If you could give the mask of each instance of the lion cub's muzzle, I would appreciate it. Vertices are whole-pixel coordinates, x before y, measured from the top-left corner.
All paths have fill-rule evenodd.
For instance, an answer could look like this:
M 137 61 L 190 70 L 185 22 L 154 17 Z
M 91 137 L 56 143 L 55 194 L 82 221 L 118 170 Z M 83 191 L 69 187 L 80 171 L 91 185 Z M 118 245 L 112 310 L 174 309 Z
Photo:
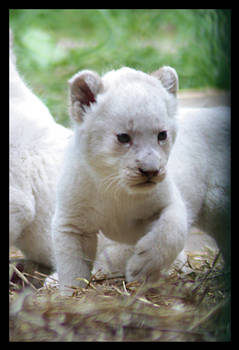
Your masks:
M 138 168 L 140 174 L 141 173 L 143 177 L 144 177 L 149 181 L 153 179 L 154 177 L 158 176 L 159 172 L 159 170 L 157 169 L 146 170 L 141 168 Z
M 164 169 L 148 168 L 139 167 L 138 169 L 138 173 L 140 176 L 140 181 L 136 186 L 145 186 L 155 185 L 163 180 L 166 174 L 165 170 Z

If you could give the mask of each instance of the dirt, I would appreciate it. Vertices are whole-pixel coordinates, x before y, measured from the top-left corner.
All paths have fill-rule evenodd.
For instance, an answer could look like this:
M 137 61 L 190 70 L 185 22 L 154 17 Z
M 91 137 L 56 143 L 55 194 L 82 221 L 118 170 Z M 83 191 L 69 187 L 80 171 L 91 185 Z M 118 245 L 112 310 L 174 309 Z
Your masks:
M 207 107 L 226 106 L 230 106 L 230 104 L 231 96 L 229 91 L 213 89 L 207 88 L 209 89 L 197 90 L 183 90 L 179 91 L 178 95 L 179 101 L 179 108 L 182 107 L 190 107 L 194 108 L 199 107 Z

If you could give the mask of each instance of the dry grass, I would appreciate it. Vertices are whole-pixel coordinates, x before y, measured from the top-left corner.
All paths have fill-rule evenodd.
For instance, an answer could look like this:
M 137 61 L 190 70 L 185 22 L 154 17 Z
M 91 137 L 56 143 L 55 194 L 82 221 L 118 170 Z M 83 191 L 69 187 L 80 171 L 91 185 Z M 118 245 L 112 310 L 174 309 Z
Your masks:
M 188 262 L 191 272 L 187 274 L 177 271 L 173 271 L 170 276 L 164 277 L 154 286 L 141 285 L 137 282 L 125 283 L 124 278 L 108 279 L 99 275 L 93 277 L 87 288 L 74 290 L 71 297 L 61 297 L 56 286 L 48 285 L 36 290 L 29 286 L 20 292 L 12 285 L 10 293 L 10 341 L 134 341 L 230 341 L 230 291 L 228 279 L 221 268 L 221 261 L 213 256 L 212 252 L 202 253 L 195 253 L 188 254 Z

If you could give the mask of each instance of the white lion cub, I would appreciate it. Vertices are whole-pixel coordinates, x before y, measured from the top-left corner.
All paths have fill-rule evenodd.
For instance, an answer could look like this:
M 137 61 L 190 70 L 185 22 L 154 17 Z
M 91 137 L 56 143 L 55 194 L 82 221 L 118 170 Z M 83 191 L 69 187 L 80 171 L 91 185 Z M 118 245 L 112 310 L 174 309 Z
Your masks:
M 10 59 L 9 63 L 10 79 L 10 202 L 10 244 L 19 248 L 24 254 L 27 260 L 31 260 L 44 266 L 49 270 L 54 268 L 51 239 L 51 221 L 54 210 L 55 198 L 56 181 L 62 161 L 66 145 L 72 133 L 71 131 L 56 123 L 47 108 L 32 92 L 23 81 L 16 69 L 15 62 L 15 58 L 10 48 Z
M 201 219 L 210 224 L 213 232 L 220 235 L 228 224 L 226 190 L 228 185 L 227 170 L 224 154 L 228 150 L 227 137 L 229 117 L 224 111 L 206 112 L 210 123 L 200 129 L 200 116 L 196 116 L 183 126 L 177 138 L 177 146 L 173 147 L 177 132 L 176 114 L 177 110 L 176 92 L 178 87 L 178 78 L 174 68 L 163 67 L 152 76 L 126 67 L 108 73 L 101 78 L 93 71 L 83 71 L 76 74 L 70 81 L 71 107 L 71 116 L 75 124 L 74 135 L 66 153 L 64 163 L 57 190 L 56 208 L 52 224 L 53 244 L 61 290 L 67 294 L 67 285 L 83 285 L 79 277 L 89 279 L 96 253 L 97 233 L 101 230 L 105 236 L 115 241 L 135 246 L 134 252 L 127 262 L 126 269 L 126 277 L 128 281 L 142 277 L 152 281 L 158 278 L 163 269 L 168 268 L 183 249 L 186 237 L 191 224 Z M 218 128 L 211 125 L 215 119 L 219 121 Z M 217 221 L 218 215 L 223 217 L 221 221 Z

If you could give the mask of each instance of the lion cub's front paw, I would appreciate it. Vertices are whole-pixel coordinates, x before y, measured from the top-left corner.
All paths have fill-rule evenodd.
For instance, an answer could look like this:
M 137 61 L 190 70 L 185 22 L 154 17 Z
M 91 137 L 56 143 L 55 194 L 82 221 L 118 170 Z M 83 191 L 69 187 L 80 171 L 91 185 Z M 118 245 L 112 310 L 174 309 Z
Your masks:
M 152 265 L 152 262 L 148 256 L 149 255 L 142 251 L 142 255 L 138 254 L 137 253 L 132 256 L 128 262 L 126 269 L 126 280 L 129 282 L 136 280 L 146 279 L 148 281 L 154 281 L 158 279 L 160 274 Z
M 177 256 L 175 249 L 172 249 L 172 246 L 168 246 L 162 243 L 162 241 L 158 237 L 150 233 L 139 240 L 135 247 L 134 253 L 127 263 L 126 270 L 126 277 L 127 281 L 139 280 L 143 279 L 149 282 L 153 282 L 157 281 L 162 273 L 166 272 Z
M 148 242 L 140 242 L 136 245 L 134 254 L 132 256 L 129 260 L 127 264 L 126 271 L 126 277 L 127 281 L 130 281 L 143 279 L 152 282 L 156 281 L 159 277 L 162 269 L 162 261 L 161 263 L 158 249 L 154 247 Z

